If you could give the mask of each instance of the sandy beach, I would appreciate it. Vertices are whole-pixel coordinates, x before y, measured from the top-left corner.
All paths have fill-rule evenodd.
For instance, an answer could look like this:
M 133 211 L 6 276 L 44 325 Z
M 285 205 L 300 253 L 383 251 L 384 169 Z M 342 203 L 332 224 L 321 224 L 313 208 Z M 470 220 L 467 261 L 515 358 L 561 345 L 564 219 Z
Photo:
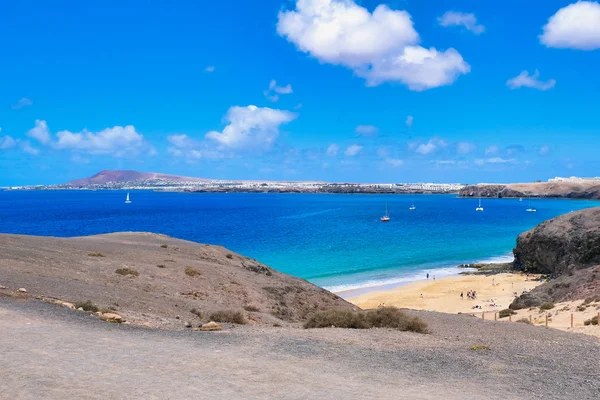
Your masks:
M 390 290 L 375 291 L 346 299 L 365 310 L 383 305 L 420 310 L 428 310 L 455 314 L 460 313 L 472 314 L 479 318 L 492 320 L 497 317 L 499 321 L 509 322 L 509 318 L 499 319 L 496 313 L 508 307 L 515 297 L 515 292 L 521 294 L 524 289 L 528 291 L 542 284 L 537 275 L 526 275 L 515 273 L 502 273 L 493 275 L 463 275 L 418 281 Z M 545 325 L 547 314 L 549 319 L 548 326 L 557 329 L 578 332 L 600 337 L 600 326 L 584 326 L 584 321 L 597 315 L 600 310 L 600 304 L 591 304 L 582 311 L 576 309 L 584 302 L 580 300 L 569 302 L 557 303 L 553 309 L 546 311 L 541 311 L 537 308 L 520 310 L 510 318 L 514 322 L 522 318 L 530 320 L 533 325 Z M 466 295 L 469 290 L 477 291 L 477 299 L 469 299 Z M 573 328 L 571 328 L 571 314 L 573 314 Z M 465 294 L 463 298 L 459 297 L 461 293 Z M 482 308 L 473 308 L 478 305 Z

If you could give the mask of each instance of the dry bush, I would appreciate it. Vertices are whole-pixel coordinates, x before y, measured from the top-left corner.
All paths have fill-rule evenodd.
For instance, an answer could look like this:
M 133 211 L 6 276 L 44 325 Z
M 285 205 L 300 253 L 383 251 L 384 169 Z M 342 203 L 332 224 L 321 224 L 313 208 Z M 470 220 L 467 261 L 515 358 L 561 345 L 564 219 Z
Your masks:
M 87 256 L 94 257 L 105 257 L 102 253 L 98 252 L 91 252 L 87 254 L 89 255 Z
M 589 325 L 599 325 L 598 316 L 596 316 L 588 320 L 584 321 L 584 325 L 588 326 Z
M 391 328 L 403 331 L 409 331 L 423 333 L 427 333 L 427 324 L 418 317 L 414 317 L 394 307 L 384 307 L 374 310 L 364 311 L 340 310 L 327 310 L 316 313 L 305 323 L 304 328 L 320 328 L 331 327 L 355 329 L 368 329 L 376 327 L 381 328 Z
M 498 315 L 499 315 L 499 318 L 504 318 L 509 316 L 512 315 L 516 314 L 516 312 L 510 309 L 503 309 L 505 310 L 501 310 Z
M 528 318 L 522 318 L 518 320 L 515 322 L 523 323 L 527 324 L 532 325 L 532 324 L 529 320 Z
M 75 305 L 76 309 L 81 308 L 85 311 L 94 312 L 98 312 L 99 308 L 90 301 L 92 300 L 88 300 L 84 302 L 76 302 Z
M 212 321 L 238 324 L 247 324 L 243 314 L 239 311 L 227 310 L 221 310 L 211 314 L 209 319 Z
M 192 308 L 190 311 L 191 313 L 195 315 L 200 319 L 204 318 L 203 317 L 203 315 L 201 311 L 196 309 L 197 308 Z
M 233 259 L 233 254 L 229 253 L 227 255 L 226 253 L 226 258 L 231 259 Z
M 244 306 L 244 310 L 250 312 L 258 312 L 260 311 L 258 307 L 251 305 L 246 305 L 248 306 Z
M 167 267 L 163 264 L 160 264 L 156 266 L 159 268 L 163 268 Z
M 167 244 L 163 244 L 159 246 L 162 248 L 166 248 L 164 249 L 168 248 L 168 245 Z
M 540 310 L 543 311 L 553 309 L 555 307 L 554 303 L 550 302 L 546 302 L 542 304 L 541 303 Z
M 125 276 L 130 275 L 135 277 L 139 276 L 139 272 L 137 270 L 129 268 L 120 268 L 114 271 L 117 272 L 115 273 Z
M 190 266 L 186 266 L 185 269 L 185 274 L 191 277 L 193 277 L 201 275 L 200 271 L 199 271 L 194 268 Z

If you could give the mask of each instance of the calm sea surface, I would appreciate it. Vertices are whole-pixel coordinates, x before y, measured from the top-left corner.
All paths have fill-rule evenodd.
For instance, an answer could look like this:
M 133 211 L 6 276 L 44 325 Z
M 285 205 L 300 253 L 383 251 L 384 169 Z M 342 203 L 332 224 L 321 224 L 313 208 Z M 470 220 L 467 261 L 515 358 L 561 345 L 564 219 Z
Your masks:
M 526 212 L 527 200 L 520 202 L 516 199 L 483 199 L 484 212 L 476 212 L 477 199 L 460 199 L 450 195 L 213 194 L 159 193 L 145 191 L 131 191 L 131 204 L 124 203 L 126 193 L 118 191 L 0 191 L 0 232 L 70 237 L 120 231 L 151 231 L 198 242 L 222 245 L 232 250 L 257 259 L 281 271 L 309 280 L 332 291 L 397 284 L 421 278 L 427 271 L 440 276 L 456 273 L 455 267 L 458 263 L 508 259 L 518 234 L 549 218 L 571 211 L 600 205 L 600 201 L 562 200 L 532 200 L 531 205 L 537 209 L 536 213 Z M 390 223 L 381 223 L 379 219 L 388 203 Z M 413 201 L 416 207 L 413 212 L 408 209 Z

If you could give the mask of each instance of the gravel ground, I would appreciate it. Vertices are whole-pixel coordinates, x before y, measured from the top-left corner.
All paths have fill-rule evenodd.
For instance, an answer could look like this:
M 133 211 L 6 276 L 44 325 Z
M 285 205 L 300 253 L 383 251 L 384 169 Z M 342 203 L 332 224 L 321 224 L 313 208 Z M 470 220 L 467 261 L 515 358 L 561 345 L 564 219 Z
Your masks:
M 471 317 L 433 313 L 417 313 L 429 323 L 431 333 L 426 335 L 379 329 L 364 331 L 333 329 L 311 330 L 257 326 L 231 327 L 219 332 L 168 331 L 105 323 L 87 314 L 32 300 L 0 299 L 0 398 L 5 399 L 182 399 L 186 398 L 303 399 L 307 398 L 356 399 L 499 399 L 600 399 L 600 342 L 594 338 L 521 324 L 496 323 Z M 489 350 L 471 350 L 472 345 L 487 345 Z

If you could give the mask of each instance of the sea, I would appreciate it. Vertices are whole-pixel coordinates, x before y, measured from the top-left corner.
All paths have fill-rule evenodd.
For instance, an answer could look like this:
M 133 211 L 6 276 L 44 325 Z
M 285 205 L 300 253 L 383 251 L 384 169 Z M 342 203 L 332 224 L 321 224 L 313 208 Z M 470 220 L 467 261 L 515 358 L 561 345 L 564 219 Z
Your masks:
M 384 288 L 390 288 L 423 278 L 427 273 L 440 277 L 457 274 L 459 264 L 466 263 L 511 261 L 517 236 L 547 219 L 576 210 L 600 205 L 600 201 L 552 199 L 482 199 L 483 212 L 475 211 L 479 200 L 451 195 L 401 195 L 226 193 L 186 193 L 135 191 L 130 192 L 132 204 L 125 204 L 126 192 L 120 191 L 0 191 L 0 233 L 7 233 L 66 237 L 81 236 L 121 231 L 140 231 L 161 233 L 196 242 L 220 245 L 258 260 L 280 271 L 305 279 L 334 292 L 355 293 Z M 391 218 L 390 222 L 382 223 L 379 218 L 385 213 L 386 204 Z M 538 212 L 525 212 L 528 206 L 535 208 Z M 408 210 L 413 203 L 416 210 Z

